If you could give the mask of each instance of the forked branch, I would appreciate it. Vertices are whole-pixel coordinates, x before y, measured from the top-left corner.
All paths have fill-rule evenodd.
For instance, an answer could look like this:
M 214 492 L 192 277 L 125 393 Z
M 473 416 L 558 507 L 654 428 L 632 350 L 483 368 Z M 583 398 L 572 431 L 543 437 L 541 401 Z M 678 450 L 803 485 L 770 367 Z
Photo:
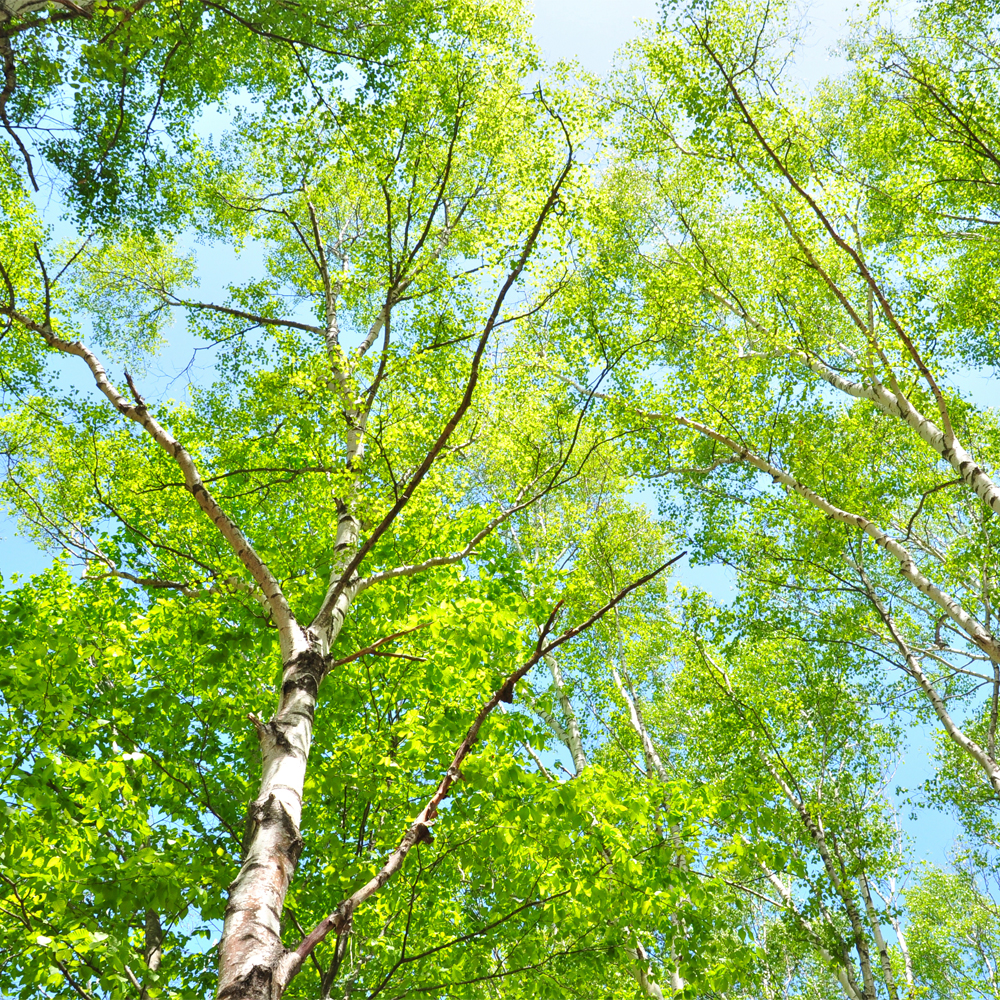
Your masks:
M 278 630 L 285 659 L 289 658 L 300 641 L 301 633 L 278 581 L 239 528 L 222 509 L 207 488 L 191 455 L 178 440 L 150 414 L 130 375 L 125 373 L 131 401 L 112 382 L 97 355 L 80 341 L 68 341 L 57 336 L 48 318 L 41 323 L 17 309 L 7 271 L 0 266 L 1 275 L 8 289 L 9 303 L 0 305 L 0 312 L 38 336 L 53 350 L 81 358 L 90 370 L 96 386 L 118 412 L 139 425 L 179 467 L 186 487 L 261 589 Z M 47 300 L 50 289 L 46 286 Z
M 338 599 L 345 589 L 356 584 L 359 565 L 393 523 L 412 497 L 472 404 L 483 358 L 507 296 L 520 277 L 536 246 L 546 221 L 558 203 L 560 192 L 574 162 L 574 151 L 567 134 L 568 151 L 566 159 L 523 245 L 521 253 L 508 273 L 496 296 L 490 313 L 480 335 L 460 402 L 420 464 L 408 481 L 393 505 L 359 548 L 338 579 L 332 582 L 311 627 L 320 630 L 324 628 Z
M 294 950 L 288 952 L 281 961 L 275 977 L 279 995 L 296 974 L 315 947 L 331 933 L 339 934 L 349 926 L 356 909 L 377 892 L 401 869 L 410 850 L 419 843 L 432 841 L 431 828 L 438 814 L 438 808 L 461 777 L 461 766 L 477 741 L 483 725 L 493 711 L 503 702 L 512 702 L 516 684 L 540 661 L 566 642 L 588 629 L 632 592 L 646 584 L 687 554 L 683 552 L 667 562 L 629 584 L 583 622 L 570 628 L 551 641 L 547 640 L 563 602 L 558 602 L 540 632 L 538 640 L 530 657 L 506 678 L 479 710 L 435 791 L 378 873 L 370 881 L 344 900 L 305 937 Z

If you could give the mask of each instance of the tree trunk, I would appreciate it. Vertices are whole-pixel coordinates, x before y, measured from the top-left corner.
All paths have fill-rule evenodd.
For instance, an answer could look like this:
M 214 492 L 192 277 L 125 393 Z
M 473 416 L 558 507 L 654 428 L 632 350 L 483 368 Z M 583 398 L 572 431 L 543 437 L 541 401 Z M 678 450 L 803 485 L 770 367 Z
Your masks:
M 0 24 L 23 14 L 37 11 L 41 12 L 51 8 L 51 4 L 46 0 L 0 0 Z M 88 9 L 91 5 L 88 1 L 78 5 L 84 9 Z
M 550 669 L 555 689 L 561 705 L 566 722 L 567 744 L 573 760 L 575 772 L 578 776 L 586 768 L 588 763 L 583 746 L 582 738 L 576 714 L 568 695 L 557 660 L 554 656 L 548 655 L 543 658 Z
M 144 958 L 148 971 L 155 974 L 159 970 L 162 960 L 163 944 L 164 936 L 159 915 L 156 910 L 148 909 L 145 912 L 144 941 Z M 145 985 L 141 991 L 140 1000 L 149 1000 L 149 992 Z
M 262 758 L 262 772 L 258 795 L 248 806 L 241 870 L 230 887 L 219 954 L 218 1000 L 278 1000 L 284 987 L 274 976 L 285 950 L 281 940 L 281 916 L 287 891 L 303 845 L 300 833 L 303 792 L 319 687 L 327 670 L 329 650 L 336 641 L 359 585 L 356 576 L 346 582 L 332 602 L 330 597 L 340 583 L 357 545 L 359 524 L 342 504 L 337 531 L 336 558 L 331 572 L 330 589 L 317 616 L 308 629 L 303 629 L 291 618 L 283 639 L 284 665 L 278 711 L 267 724 L 251 713 L 249 717 L 257 732 Z
M 285 897 L 302 848 L 300 828 L 305 771 L 311 745 L 313 720 L 318 689 L 324 673 L 324 659 L 315 648 L 305 648 L 285 664 L 279 710 L 267 724 L 251 714 L 262 753 L 262 773 L 258 795 L 247 810 L 243 863 L 238 876 L 230 887 L 220 951 L 218 998 L 225 1000 L 277 1000 L 276 988 L 272 982 L 277 964 L 284 953 L 280 923 Z

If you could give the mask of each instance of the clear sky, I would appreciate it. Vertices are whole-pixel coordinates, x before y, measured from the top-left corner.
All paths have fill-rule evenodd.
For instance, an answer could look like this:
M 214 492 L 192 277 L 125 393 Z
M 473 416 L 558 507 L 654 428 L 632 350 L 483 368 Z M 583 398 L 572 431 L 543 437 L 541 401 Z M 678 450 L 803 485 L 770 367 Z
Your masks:
M 656 21 L 659 6 L 656 0 L 534 0 L 534 34 L 545 56 L 549 61 L 578 59 L 586 70 L 603 75 L 611 68 L 616 51 L 636 34 L 636 21 Z M 799 5 L 802 21 L 801 55 L 796 62 L 796 73 L 804 84 L 813 84 L 823 76 L 836 74 L 844 65 L 841 61 L 830 57 L 829 50 L 842 35 L 849 20 L 862 12 L 867 6 L 847 0 L 815 0 L 811 3 Z

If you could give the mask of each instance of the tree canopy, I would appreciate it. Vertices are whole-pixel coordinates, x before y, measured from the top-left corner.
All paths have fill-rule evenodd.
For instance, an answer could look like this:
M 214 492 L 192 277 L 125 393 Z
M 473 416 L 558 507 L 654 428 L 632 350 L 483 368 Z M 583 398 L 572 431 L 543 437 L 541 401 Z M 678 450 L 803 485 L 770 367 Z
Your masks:
M 517 0 L 414 3 L 0 2 L 5 82 L 0 97 L 1 503 L 51 563 L 30 579 L 6 573 L 0 599 L 0 995 L 25 998 L 650 997 L 885 1000 L 996 996 L 1000 650 L 996 613 L 999 420 L 966 377 L 997 365 L 998 13 L 981 3 L 925 2 L 903 23 L 877 5 L 844 38 L 845 73 L 806 92 L 793 83 L 794 10 L 727 0 L 667 3 L 603 79 L 541 61 Z M 964 834 L 947 867 L 916 863 L 906 796 L 957 816 Z M 937 773 L 919 789 L 901 790 L 894 775 L 914 729 L 936 733 Z M 696 564 L 729 566 L 736 582 L 731 600 L 691 585 Z M 158 374 L 190 341 L 198 358 L 182 381 Z

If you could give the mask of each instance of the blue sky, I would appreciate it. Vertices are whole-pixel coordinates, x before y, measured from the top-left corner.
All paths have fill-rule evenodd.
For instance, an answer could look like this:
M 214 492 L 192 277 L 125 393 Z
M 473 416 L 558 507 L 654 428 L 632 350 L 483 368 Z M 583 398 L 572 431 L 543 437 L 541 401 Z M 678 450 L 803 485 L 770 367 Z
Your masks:
M 616 51 L 636 34 L 635 23 L 641 20 L 656 21 L 658 5 L 656 0 L 579 0 L 534 0 L 534 34 L 544 54 L 549 61 L 577 59 L 591 72 L 604 74 L 611 68 Z M 796 61 L 795 72 L 801 82 L 809 86 L 825 75 L 835 74 L 843 66 L 842 62 L 830 57 L 828 51 L 842 35 L 845 25 L 865 9 L 866 5 L 838 0 L 817 0 L 813 3 L 800 5 L 803 31 L 799 57 Z

